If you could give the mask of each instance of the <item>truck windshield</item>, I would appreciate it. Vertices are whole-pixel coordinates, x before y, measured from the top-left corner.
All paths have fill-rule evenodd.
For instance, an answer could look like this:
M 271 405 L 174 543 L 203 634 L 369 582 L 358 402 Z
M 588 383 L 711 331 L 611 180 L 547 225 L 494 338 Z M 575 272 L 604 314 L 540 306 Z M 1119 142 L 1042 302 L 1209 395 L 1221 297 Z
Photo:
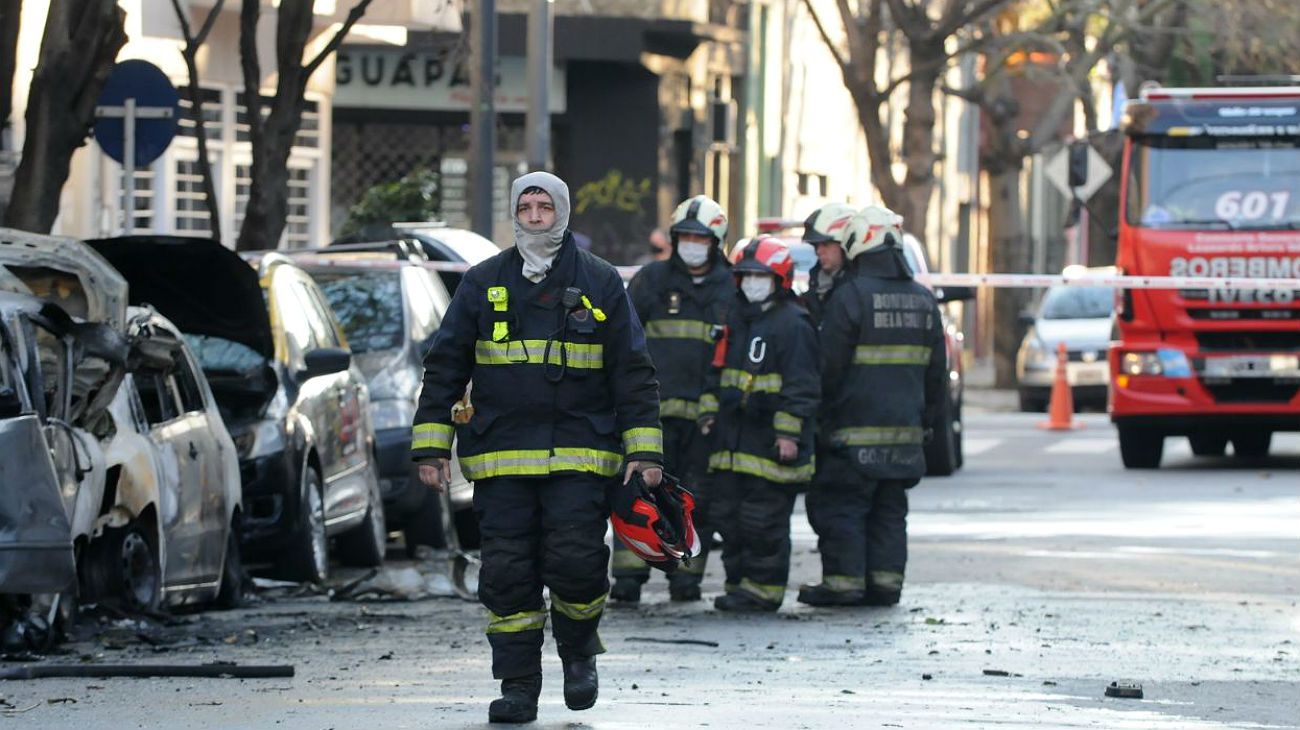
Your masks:
M 1128 224 L 1147 228 L 1258 229 L 1300 229 L 1300 138 L 1252 138 L 1199 136 L 1134 138 L 1132 145 L 1125 217 Z

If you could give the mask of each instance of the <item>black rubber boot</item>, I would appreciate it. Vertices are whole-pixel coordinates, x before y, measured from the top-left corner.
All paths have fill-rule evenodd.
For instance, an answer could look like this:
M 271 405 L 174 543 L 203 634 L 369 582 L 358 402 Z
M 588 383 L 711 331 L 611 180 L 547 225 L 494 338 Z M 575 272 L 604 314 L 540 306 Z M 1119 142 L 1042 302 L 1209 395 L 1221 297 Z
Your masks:
M 888 590 L 876 588 L 869 588 L 865 593 L 862 600 L 859 605 L 880 607 L 893 606 L 899 604 L 901 597 L 901 591 Z
M 701 600 L 701 590 L 699 584 L 692 582 L 679 582 L 675 584 L 670 581 L 669 588 L 670 600 L 674 602 L 691 602 Z
M 853 606 L 862 605 L 865 597 L 864 591 L 855 590 L 845 591 L 838 591 L 831 589 L 824 584 L 801 586 L 797 598 L 798 602 L 817 607 Z
M 642 585 L 639 581 L 629 578 L 617 578 L 610 590 L 609 595 L 610 600 L 616 603 L 629 604 L 636 604 L 640 602 Z
M 564 696 L 566 705 L 569 709 L 577 711 L 589 709 L 596 704 L 598 693 L 598 676 L 596 666 L 596 658 L 592 656 L 563 662 L 564 688 Z
M 738 590 L 715 598 L 714 603 L 715 609 L 728 612 L 757 613 L 778 611 L 780 605 L 775 603 L 767 602 L 751 596 L 746 592 Z
M 535 721 L 538 710 L 538 701 L 543 677 L 540 673 L 523 677 L 504 679 L 501 684 L 501 697 L 491 702 L 489 708 L 489 723 L 520 724 Z

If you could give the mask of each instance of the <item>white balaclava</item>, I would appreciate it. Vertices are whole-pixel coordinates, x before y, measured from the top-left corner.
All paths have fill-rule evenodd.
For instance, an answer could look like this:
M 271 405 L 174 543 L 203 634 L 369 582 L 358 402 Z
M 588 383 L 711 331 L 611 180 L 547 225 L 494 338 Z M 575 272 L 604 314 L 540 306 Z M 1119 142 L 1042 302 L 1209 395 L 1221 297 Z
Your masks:
M 513 181 L 511 192 L 511 212 L 516 246 L 523 259 L 523 276 L 534 283 L 542 280 L 551 267 L 567 232 L 570 214 L 570 203 L 568 187 L 560 178 L 548 172 L 539 171 L 526 174 Z M 555 208 L 555 222 L 550 228 L 542 231 L 533 231 L 526 228 L 519 222 L 517 212 L 520 199 L 525 190 L 534 186 L 549 193 Z

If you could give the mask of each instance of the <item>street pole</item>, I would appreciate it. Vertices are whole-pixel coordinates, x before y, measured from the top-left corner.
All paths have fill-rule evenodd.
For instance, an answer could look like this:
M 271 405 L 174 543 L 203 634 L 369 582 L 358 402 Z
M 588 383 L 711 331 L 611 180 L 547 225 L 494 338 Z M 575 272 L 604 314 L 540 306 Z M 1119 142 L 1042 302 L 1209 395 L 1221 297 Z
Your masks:
M 135 185 L 134 174 L 136 165 L 135 161 L 136 145 L 135 135 L 136 115 L 136 100 L 133 96 L 124 100 L 124 151 L 123 174 L 123 235 L 130 235 L 133 231 L 133 214 Z
M 495 95 L 496 23 L 495 0 L 474 0 L 471 65 L 471 94 L 474 100 L 470 115 L 470 210 L 471 228 L 477 233 L 492 240 L 493 222 L 494 156 L 496 140 L 494 99 Z
M 533 0 L 530 10 L 528 24 L 527 52 L 528 66 L 527 70 L 528 100 L 526 123 L 526 153 L 529 170 L 548 170 L 551 134 L 549 100 L 553 61 L 553 39 L 552 0 Z

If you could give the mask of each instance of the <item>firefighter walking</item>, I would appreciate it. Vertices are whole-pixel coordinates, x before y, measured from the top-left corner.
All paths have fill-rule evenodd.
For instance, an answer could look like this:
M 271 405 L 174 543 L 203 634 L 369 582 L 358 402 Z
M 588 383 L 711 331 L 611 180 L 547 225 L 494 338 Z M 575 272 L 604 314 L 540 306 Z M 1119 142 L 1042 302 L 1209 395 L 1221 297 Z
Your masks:
M 724 366 L 701 406 L 702 426 L 713 438 L 709 467 L 713 471 L 711 521 L 722 532 L 726 593 L 715 600 L 715 608 L 726 611 L 757 612 L 778 610 L 784 598 L 790 565 L 790 518 L 797 492 L 813 477 L 813 422 L 819 399 L 817 337 L 808 315 L 792 293 L 793 260 L 787 247 L 772 237 L 761 236 L 750 242 L 733 268 L 740 295 L 727 321 Z
M 695 521 L 704 552 L 668 577 L 671 601 L 699 601 L 711 531 L 708 515 L 708 489 L 705 482 L 708 454 L 698 428 L 700 401 L 710 375 L 717 341 L 722 337 L 728 307 L 736 297 L 735 281 L 721 248 L 726 236 L 729 220 L 719 204 L 702 194 L 683 201 L 674 211 L 669 233 L 673 253 L 668 260 L 649 263 L 631 280 L 628 290 L 634 307 L 644 325 L 649 352 L 658 370 L 660 386 L 660 410 L 665 439 L 664 462 L 668 472 L 682 479 L 696 497 Z M 651 569 L 621 542 L 614 543 L 612 600 L 632 604 L 637 603 Z
M 881 206 L 867 206 L 847 226 L 844 243 L 849 264 L 848 277 L 828 303 L 820 326 L 823 398 L 818 435 L 823 441 L 816 480 L 806 499 L 810 522 L 818 535 L 823 571 L 822 583 L 802 587 L 797 600 L 815 606 L 858 605 L 894 605 L 900 600 L 907 557 L 907 490 L 925 474 L 923 443 L 945 388 L 946 359 L 940 315 L 933 294 L 915 281 L 901 251 L 902 232 L 898 215 Z
M 639 471 L 651 486 L 661 481 L 662 444 L 657 385 L 641 327 L 615 268 L 577 247 L 568 229 L 569 199 L 567 186 L 552 174 L 534 171 L 515 180 L 511 193 L 516 246 L 470 269 L 454 297 L 425 361 L 425 373 L 413 435 L 413 453 L 423 482 L 442 489 L 450 480 L 450 451 L 455 434 L 462 472 L 475 483 L 474 505 L 482 535 L 479 597 L 490 613 L 487 628 L 494 677 L 500 679 L 502 695 L 489 706 L 490 722 L 526 722 L 535 720 L 540 689 L 542 633 L 549 618 L 563 668 L 565 704 L 572 710 L 588 709 L 596 702 L 598 687 L 595 656 L 604 651 L 597 633 L 608 589 L 607 490 L 613 480 Z M 474 413 L 468 424 L 453 428 L 450 411 L 472 378 Z M 550 589 L 549 617 L 543 599 L 543 586 Z

